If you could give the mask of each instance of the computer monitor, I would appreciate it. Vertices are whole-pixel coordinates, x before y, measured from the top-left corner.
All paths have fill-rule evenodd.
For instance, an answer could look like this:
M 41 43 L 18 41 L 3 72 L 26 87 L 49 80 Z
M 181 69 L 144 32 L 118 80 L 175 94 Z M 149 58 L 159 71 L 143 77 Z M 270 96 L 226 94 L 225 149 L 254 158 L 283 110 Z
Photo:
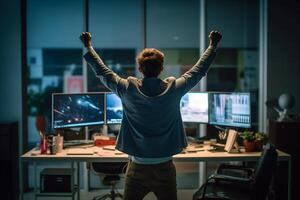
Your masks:
M 106 123 L 109 124 L 119 124 L 122 122 L 123 114 L 123 109 L 121 100 L 116 94 L 112 93 L 106 93 Z
M 183 122 L 205 123 L 208 123 L 209 119 L 208 112 L 208 93 L 202 92 L 190 92 L 188 93 L 182 97 L 180 104 L 180 109 Z
M 251 120 L 250 105 L 251 107 L 250 94 L 248 93 L 210 93 L 209 102 L 209 109 L 210 115 L 209 123 L 213 125 L 247 128 L 251 127 Z
M 64 128 L 82 126 L 97 125 L 104 124 L 104 93 L 94 93 L 72 94 L 66 94 L 63 93 L 59 94 L 52 94 L 52 122 L 53 128 Z

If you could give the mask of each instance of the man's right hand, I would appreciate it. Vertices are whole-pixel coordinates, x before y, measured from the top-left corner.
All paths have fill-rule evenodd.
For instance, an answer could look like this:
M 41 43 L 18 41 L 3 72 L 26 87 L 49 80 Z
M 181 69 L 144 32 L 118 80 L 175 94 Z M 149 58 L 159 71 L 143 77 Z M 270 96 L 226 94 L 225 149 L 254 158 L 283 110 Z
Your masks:
M 91 37 L 92 39 L 91 34 L 92 33 L 87 32 L 83 32 L 80 37 L 80 39 L 85 47 L 90 47 L 92 46 Z
M 220 41 L 222 37 L 222 34 L 220 32 L 216 31 L 211 31 L 209 35 L 210 40 L 210 44 L 209 45 L 215 48 L 216 48 L 217 45 Z

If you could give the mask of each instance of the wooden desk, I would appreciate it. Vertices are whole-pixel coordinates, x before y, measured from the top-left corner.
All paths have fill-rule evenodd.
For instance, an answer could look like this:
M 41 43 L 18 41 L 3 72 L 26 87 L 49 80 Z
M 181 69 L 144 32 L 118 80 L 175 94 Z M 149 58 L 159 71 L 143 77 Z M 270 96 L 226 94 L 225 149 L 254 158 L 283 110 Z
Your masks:
M 37 194 L 37 187 L 36 180 L 37 182 L 36 171 L 36 166 L 37 162 L 49 161 L 54 162 L 63 161 L 63 162 L 67 161 L 71 163 L 71 168 L 74 169 L 74 163 L 78 164 L 77 165 L 77 176 L 79 177 L 79 162 L 124 162 L 128 161 L 128 155 L 122 153 L 118 151 L 106 150 L 102 148 L 98 147 L 87 147 L 93 151 L 93 155 L 67 155 L 67 150 L 63 150 L 63 152 L 56 155 L 40 155 L 38 150 L 32 150 L 22 155 L 21 160 L 23 162 L 33 162 L 34 166 L 34 170 L 35 194 Z M 217 161 L 221 162 L 226 161 L 256 161 L 260 158 L 261 152 L 254 152 L 248 153 L 246 152 L 238 153 L 216 152 L 202 151 L 198 151 L 200 152 L 190 153 L 178 154 L 173 157 L 174 162 L 202 162 Z M 289 169 L 288 186 L 289 189 L 288 198 L 290 200 L 291 176 L 291 156 L 288 154 L 278 150 L 278 161 L 283 161 L 288 162 Z M 80 182 L 78 177 L 77 182 L 78 188 L 80 188 Z M 79 192 L 77 192 L 78 198 L 79 200 Z M 23 188 L 21 188 L 21 196 L 22 192 Z

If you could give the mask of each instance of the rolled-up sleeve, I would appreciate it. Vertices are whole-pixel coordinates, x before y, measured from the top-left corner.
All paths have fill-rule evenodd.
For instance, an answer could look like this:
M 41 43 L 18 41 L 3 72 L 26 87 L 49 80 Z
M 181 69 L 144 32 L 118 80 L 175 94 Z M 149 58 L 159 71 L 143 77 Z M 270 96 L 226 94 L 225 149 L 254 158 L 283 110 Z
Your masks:
M 119 76 L 114 72 L 106 66 L 99 56 L 93 48 L 89 48 L 87 53 L 83 56 L 96 75 L 104 85 L 106 87 L 120 96 L 126 89 L 128 85 L 128 83 L 127 79 L 124 79 Z
M 210 47 L 206 49 L 206 50 L 202 55 L 195 65 L 189 70 L 176 80 L 176 87 L 179 92 L 183 95 L 193 88 L 201 79 L 203 77 L 207 74 L 208 71 L 210 66 L 214 59 L 216 54 L 216 50 L 214 48 Z

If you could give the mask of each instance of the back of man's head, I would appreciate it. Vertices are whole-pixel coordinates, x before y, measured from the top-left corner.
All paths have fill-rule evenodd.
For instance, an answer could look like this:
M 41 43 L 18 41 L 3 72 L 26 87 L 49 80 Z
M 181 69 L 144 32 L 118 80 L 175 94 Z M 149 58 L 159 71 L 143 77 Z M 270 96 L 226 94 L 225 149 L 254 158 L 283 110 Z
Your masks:
M 155 77 L 159 76 L 159 75 L 163 69 L 164 58 L 164 54 L 158 50 L 153 48 L 145 48 L 144 50 L 137 55 L 136 60 L 139 66 L 139 71 L 146 77 Z

